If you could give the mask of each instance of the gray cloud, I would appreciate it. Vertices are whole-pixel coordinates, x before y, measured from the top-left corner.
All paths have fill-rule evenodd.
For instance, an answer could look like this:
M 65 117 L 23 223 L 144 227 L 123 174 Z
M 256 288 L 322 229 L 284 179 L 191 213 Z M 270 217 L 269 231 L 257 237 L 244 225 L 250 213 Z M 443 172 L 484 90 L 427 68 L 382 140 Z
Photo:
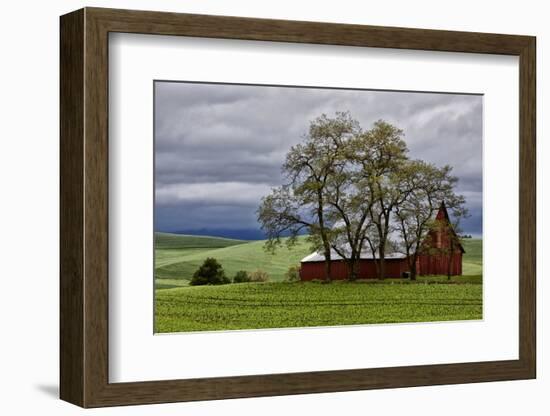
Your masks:
M 255 214 L 262 193 L 282 181 L 280 167 L 289 148 L 300 141 L 311 120 L 323 113 L 330 115 L 337 111 L 348 111 L 367 129 L 379 118 L 403 128 L 411 157 L 424 159 L 439 165 L 450 164 L 459 179 L 458 190 L 466 196 L 472 217 L 463 224 L 466 232 L 481 234 L 482 169 L 482 97 L 477 95 L 327 89 L 188 83 L 156 82 L 155 87 L 155 182 L 156 192 L 155 221 L 157 229 L 174 230 L 215 227 L 236 228 L 256 227 Z

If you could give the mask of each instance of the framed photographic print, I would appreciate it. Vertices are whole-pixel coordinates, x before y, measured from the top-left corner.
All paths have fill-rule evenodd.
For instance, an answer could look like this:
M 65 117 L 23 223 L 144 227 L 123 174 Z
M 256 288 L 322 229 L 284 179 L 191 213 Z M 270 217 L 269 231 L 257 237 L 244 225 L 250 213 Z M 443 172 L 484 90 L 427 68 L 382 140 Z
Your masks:
M 90 8 L 61 16 L 61 398 L 84 407 L 91 407 L 525 379 L 536 376 L 535 291 L 535 37 Z

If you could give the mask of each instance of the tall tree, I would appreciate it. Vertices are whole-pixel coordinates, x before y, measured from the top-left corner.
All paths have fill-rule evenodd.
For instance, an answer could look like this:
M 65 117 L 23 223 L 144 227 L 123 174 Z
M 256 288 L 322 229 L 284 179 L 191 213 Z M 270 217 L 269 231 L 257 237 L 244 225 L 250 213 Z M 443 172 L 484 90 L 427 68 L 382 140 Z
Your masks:
M 332 232 L 332 248 L 346 263 L 348 267 L 348 278 L 352 281 L 357 279 L 359 263 L 366 239 L 372 225 L 368 220 L 368 216 L 373 200 L 361 185 L 361 178 L 352 156 L 353 146 L 349 146 L 353 139 L 344 144 L 344 151 L 340 153 L 344 160 L 336 166 L 335 171 L 327 183 L 326 190 L 326 198 L 329 208 L 329 217 L 333 223 Z
M 341 154 L 346 146 L 342 145 L 360 132 L 359 124 L 347 113 L 338 113 L 331 118 L 323 114 L 311 123 L 307 134 L 302 142 L 292 147 L 286 156 L 282 169 L 286 184 L 273 189 L 270 195 L 262 199 L 258 212 L 258 220 L 267 236 L 266 249 L 273 250 L 282 244 L 281 237 L 288 237 L 287 245 L 295 245 L 298 234 L 304 229 L 309 232 L 309 238 L 315 249 L 321 250 L 325 258 L 325 281 L 331 281 L 331 242 L 332 224 L 329 217 L 326 196 L 326 186 L 339 165 L 345 161 Z
M 358 191 L 356 176 L 352 168 L 350 170 L 349 163 L 343 163 L 339 166 L 338 170 L 328 182 L 326 193 L 326 199 L 329 206 L 329 217 L 334 224 L 332 228 L 332 249 L 348 264 L 349 280 L 356 280 L 358 274 L 359 262 L 369 228 L 368 217 L 368 212 L 371 201 L 366 193 Z
M 451 175 L 452 168 L 448 165 L 440 168 L 422 161 L 411 161 L 410 166 L 410 173 L 409 178 L 411 190 L 406 197 L 395 209 L 395 219 L 400 240 L 398 246 L 401 252 L 407 256 L 411 280 L 416 280 L 417 271 L 416 264 L 418 256 L 425 249 L 424 245 L 428 234 L 432 230 L 448 226 L 448 224 L 438 224 L 434 217 L 443 200 L 458 218 L 466 214 L 464 206 L 465 202 L 464 197 L 456 194 L 454 188 L 459 178 Z
M 375 122 L 373 128 L 355 138 L 350 144 L 350 156 L 358 166 L 357 179 L 358 191 L 370 196 L 367 215 L 368 215 L 369 227 L 364 237 L 376 259 L 378 277 L 382 280 L 385 276 L 385 261 L 388 238 L 392 229 L 392 212 L 407 196 L 410 191 L 409 171 L 407 154 L 408 150 L 404 140 L 402 130 L 382 120 Z

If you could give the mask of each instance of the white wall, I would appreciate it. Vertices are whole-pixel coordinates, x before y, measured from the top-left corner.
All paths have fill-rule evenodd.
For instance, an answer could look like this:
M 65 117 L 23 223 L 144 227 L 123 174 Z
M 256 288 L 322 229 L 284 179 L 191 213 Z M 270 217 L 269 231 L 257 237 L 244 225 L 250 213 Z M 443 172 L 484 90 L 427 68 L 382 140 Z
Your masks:
M 490 413 L 504 415 L 522 414 L 547 415 L 550 365 L 544 350 L 549 331 L 542 332 L 546 309 L 542 303 L 550 298 L 543 276 L 549 265 L 543 249 L 550 231 L 549 226 L 541 214 L 548 206 L 548 191 L 543 195 L 543 182 L 550 176 L 542 164 L 550 162 L 550 146 L 543 141 L 544 104 L 550 97 L 547 74 L 550 69 L 545 63 L 550 54 L 550 29 L 545 2 L 529 0 L 519 2 L 466 0 L 459 2 L 424 1 L 360 2 L 352 0 L 301 2 L 295 0 L 259 1 L 234 0 L 222 2 L 213 0 L 173 1 L 81 1 L 55 0 L 44 2 L 21 1 L 4 3 L 0 19 L 2 59 L 0 66 L 0 183 L 3 198 L 0 205 L 0 266 L 2 285 L 0 291 L 0 314 L 2 325 L 2 340 L 0 344 L 0 408 L 4 414 L 25 414 L 33 412 L 61 415 L 80 413 L 81 409 L 57 400 L 58 370 L 58 43 L 58 16 L 83 6 L 95 6 L 307 20 L 537 35 L 538 39 L 538 105 L 539 221 L 538 234 L 539 380 L 405 389 L 162 405 L 87 411 L 88 414 L 176 414 L 180 415 L 233 414 L 293 414 L 314 412 L 320 415 L 340 413 L 353 414 L 461 415 Z

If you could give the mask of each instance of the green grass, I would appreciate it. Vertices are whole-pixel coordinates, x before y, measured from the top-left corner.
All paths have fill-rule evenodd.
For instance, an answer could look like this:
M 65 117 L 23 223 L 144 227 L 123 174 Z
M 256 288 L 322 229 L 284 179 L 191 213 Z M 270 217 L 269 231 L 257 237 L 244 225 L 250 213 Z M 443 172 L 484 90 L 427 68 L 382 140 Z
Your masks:
M 232 278 L 239 269 L 251 272 L 260 268 L 269 274 L 271 281 L 283 281 L 285 273 L 291 265 L 299 265 L 301 259 L 311 252 L 309 244 L 305 241 L 305 237 L 300 237 L 296 246 L 289 250 L 285 247 L 278 249 L 274 255 L 264 250 L 264 241 L 255 241 L 245 242 L 238 240 L 219 239 L 212 237 L 199 237 L 200 240 L 209 238 L 211 246 L 199 246 L 195 237 L 165 234 L 157 235 L 158 246 L 155 251 L 155 276 L 157 283 L 162 279 L 181 279 L 190 280 L 195 271 L 207 257 L 214 257 L 221 263 L 227 276 Z M 165 238 L 169 240 L 170 249 L 164 248 L 169 244 L 164 241 Z
M 392 283 L 378 284 L 341 282 L 329 284 L 309 283 L 251 283 L 216 286 L 191 287 L 157 291 L 155 332 L 171 332 L 322 326 L 383 323 L 440 321 L 482 319 L 482 286 L 478 284 L 458 284 Z
M 156 279 L 155 282 L 155 289 L 170 289 L 180 287 L 184 287 L 189 286 L 189 282 L 188 280 L 180 279 Z

